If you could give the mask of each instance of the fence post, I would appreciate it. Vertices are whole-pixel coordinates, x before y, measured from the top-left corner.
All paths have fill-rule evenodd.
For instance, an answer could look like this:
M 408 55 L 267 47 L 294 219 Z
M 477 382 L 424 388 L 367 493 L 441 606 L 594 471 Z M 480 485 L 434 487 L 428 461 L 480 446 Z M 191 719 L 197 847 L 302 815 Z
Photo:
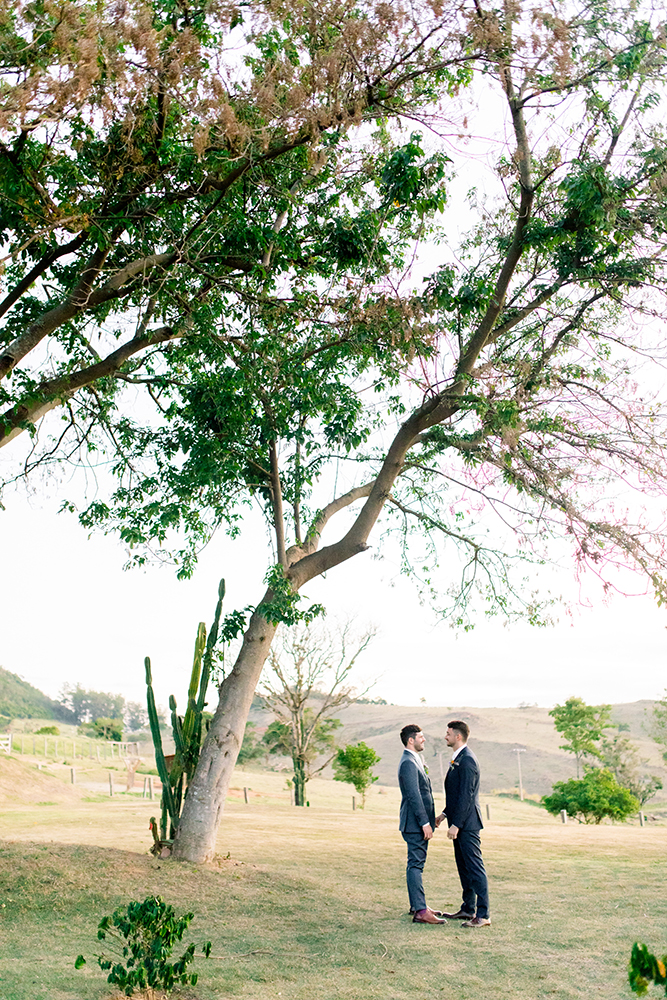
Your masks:
M 491 819 L 490 809 L 490 805 L 487 803 L 485 807 L 486 811 L 486 815 L 487 821 L 490 821 Z
M 109 784 L 109 796 L 113 798 L 113 776 L 111 771 L 108 772 Z
M 152 800 L 153 798 L 153 780 L 152 776 L 148 776 L 148 781 L 149 799 Z
M 355 811 L 356 809 L 356 803 L 355 796 L 352 796 L 352 811 Z
M 640 810 L 639 815 L 639 817 L 640 827 L 644 827 L 645 823 L 645 819 L 644 817 L 643 810 Z
M 243 790 L 244 794 L 245 805 L 246 804 L 248 804 L 248 791 L 247 787 L 244 786 Z
M 560 813 L 561 819 L 563 824 L 567 824 L 567 812 L 564 808 Z
M 72 785 L 76 784 L 76 772 L 74 767 L 70 767 L 71 777 L 71 783 Z

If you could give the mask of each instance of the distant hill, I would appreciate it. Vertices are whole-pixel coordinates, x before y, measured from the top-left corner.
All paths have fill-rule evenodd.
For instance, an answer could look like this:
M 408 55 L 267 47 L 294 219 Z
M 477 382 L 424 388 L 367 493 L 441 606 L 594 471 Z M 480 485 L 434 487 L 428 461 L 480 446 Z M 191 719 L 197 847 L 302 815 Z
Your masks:
M 64 721 L 71 721 L 72 713 L 59 703 L 54 701 L 18 676 L 0 667 L 0 715 L 7 719 L 22 718 L 56 719 Z
M 449 761 L 449 751 L 444 741 L 447 723 L 454 718 L 465 720 L 471 728 L 470 746 L 480 760 L 482 793 L 490 793 L 496 790 L 511 790 L 518 787 L 518 763 L 514 748 L 523 748 L 521 763 L 524 789 L 527 794 L 549 794 L 554 782 L 577 776 L 574 756 L 560 749 L 561 739 L 546 708 L 527 706 L 523 708 L 417 707 L 355 703 L 335 713 L 343 723 L 343 730 L 337 734 L 340 744 L 364 741 L 383 758 L 374 770 L 383 785 L 396 785 L 398 761 L 402 750 L 399 733 L 403 725 L 413 722 L 421 726 L 427 738 L 425 754 L 437 800 L 441 790 L 439 751 L 445 772 Z M 661 778 L 667 787 L 667 773 L 658 748 L 644 730 L 644 720 L 653 703 L 649 700 L 613 706 L 612 721 L 629 727 L 626 733 L 639 746 L 641 757 L 648 760 L 647 771 Z M 259 727 L 267 726 L 272 717 L 270 713 L 253 711 L 251 717 Z

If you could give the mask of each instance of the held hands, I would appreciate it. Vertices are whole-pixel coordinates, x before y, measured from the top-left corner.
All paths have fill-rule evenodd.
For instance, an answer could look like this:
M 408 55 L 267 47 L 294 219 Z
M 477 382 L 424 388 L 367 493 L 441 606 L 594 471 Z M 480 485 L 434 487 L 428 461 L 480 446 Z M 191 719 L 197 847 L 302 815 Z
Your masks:
M 429 840 L 433 838 L 433 830 L 430 824 L 427 824 L 422 827 L 423 832 L 424 840 Z
M 436 828 L 439 828 L 441 824 L 445 818 L 445 814 L 443 811 L 436 819 Z

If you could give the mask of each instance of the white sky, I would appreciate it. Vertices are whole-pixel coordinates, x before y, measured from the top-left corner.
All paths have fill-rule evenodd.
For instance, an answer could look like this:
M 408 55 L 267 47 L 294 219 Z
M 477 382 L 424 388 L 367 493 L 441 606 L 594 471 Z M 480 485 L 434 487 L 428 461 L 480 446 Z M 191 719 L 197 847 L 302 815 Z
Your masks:
M 71 515 L 57 513 L 57 499 L 28 501 L 23 494 L 6 497 L 6 511 L 0 514 L 3 542 L 0 594 L 3 625 L 0 634 L 0 664 L 55 697 L 65 682 L 121 693 L 130 700 L 144 700 L 143 657 L 150 654 L 158 701 L 164 704 L 171 692 L 181 701 L 187 684 L 197 622 L 211 622 L 220 575 L 227 580 L 226 612 L 260 600 L 267 557 L 266 541 L 260 523 L 251 526 L 242 538 L 232 544 L 220 534 L 206 549 L 192 581 L 179 582 L 168 565 L 124 573 L 125 550 L 113 536 L 87 535 Z M 429 705 L 511 706 L 523 701 L 549 706 L 575 693 L 590 702 L 620 702 L 660 696 L 667 685 L 666 657 L 667 615 L 648 598 L 614 598 L 607 608 L 598 603 L 592 610 L 576 605 L 572 616 L 562 613 L 556 627 L 545 629 L 482 623 L 472 633 L 457 635 L 444 623 L 436 624 L 430 609 L 420 606 L 411 583 L 400 577 L 390 558 L 374 559 L 372 549 L 305 587 L 307 597 L 327 605 L 329 620 L 355 614 L 360 627 L 374 623 L 380 632 L 359 663 L 358 684 L 377 678 L 372 694 L 398 704 L 417 704 L 423 696 Z M 558 593 L 566 589 L 569 577 L 562 571 L 547 580 Z
M 87 535 L 71 515 L 57 513 L 61 497 L 72 490 L 39 485 L 31 501 L 21 492 L 5 495 L 6 511 L 0 513 L 2 545 L 0 585 L 0 664 L 55 697 L 65 682 L 121 693 L 131 700 L 144 700 L 143 657 L 150 654 L 158 701 L 164 705 L 172 692 L 180 703 L 185 695 L 197 622 L 211 623 L 219 577 L 227 580 L 226 612 L 259 601 L 269 554 L 262 525 L 251 520 L 241 539 L 232 544 L 220 533 L 207 548 L 191 581 L 179 582 L 169 565 L 124 573 L 125 551 L 114 536 Z M 457 635 L 444 623 L 436 624 L 430 609 L 421 607 L 411 584 L 400 576 L 390 556 L 374 560 L 372 549 L 304 588 L 309 598 L 326 604 L 330 620 L 355 614 L 360 627 L 374 623 L 379 633 L 359 665 L 359 686 L 377 677 L 372 694 L 398 704 L 416 704 L 423 696 L 429 705 L 510 706 L 523 701 L 548 706 L 575 693 L 590 702 L 620 702 L 660 696 L 667 685 L 666 655 L 667 615 L 649 598 L 615 598 L 605 607 L 594 589 L 590 593 L 594 608 L 580 607 L 571 573 L 543 571 L 543 581 L 553 592 L 570 594 L 576 603 L 572 615 L 561 612 L 557 626 L 547 629 L 480 623 L 472 633 Z M 457 229 L 469 218 L 463 190 L 474 181 L 483 189 L 503 143 L 502 113 L 498 141 L 477 150 L 474 139 L 467 150 L 471 157 L 464 177 L 449 190 Z M 479 134 L 487 137 L 494 99 L 482 88 Z

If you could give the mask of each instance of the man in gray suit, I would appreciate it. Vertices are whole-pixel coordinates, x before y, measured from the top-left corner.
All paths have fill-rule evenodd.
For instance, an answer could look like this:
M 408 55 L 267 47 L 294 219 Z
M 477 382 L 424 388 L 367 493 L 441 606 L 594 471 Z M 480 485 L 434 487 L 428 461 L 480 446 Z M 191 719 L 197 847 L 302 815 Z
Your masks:
M 427 906 L 424 893 L 422 875 L 427 853 L 429 840 L 433 837 L 435 822 L 435 809 L 431 785 L 420 755 L 424 748 L 425 738 L 419 726 L 412 724 L 401 729 L 400 737 L 405 748 L 399 764 L 398 777 L 402 796 L 399 828 L 407 845 L 407 885 L 413 921 L 417 923 L 438 924 L 445 923 L 438 912 Z

